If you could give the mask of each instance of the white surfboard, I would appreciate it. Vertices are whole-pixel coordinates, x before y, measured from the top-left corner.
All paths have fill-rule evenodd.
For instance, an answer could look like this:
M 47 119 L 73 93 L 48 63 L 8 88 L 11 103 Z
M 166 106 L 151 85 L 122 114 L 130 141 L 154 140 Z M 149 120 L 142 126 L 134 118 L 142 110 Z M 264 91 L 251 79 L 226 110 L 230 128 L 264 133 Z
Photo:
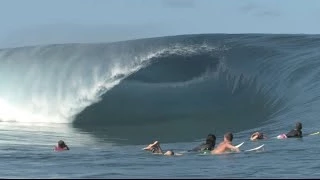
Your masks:
M 262 148 L 263 146 L 264 148 L 264 144 L 262 145 L 252 149 L 246 150 L 244 151 L 247 152 L 258 150 Z
M 320 135 L 320 132 L 316 132 L 311 134 L 309 135 Z
M 235 146 L 235 147 L 239 148 L 240 147 L 245 143 L 243 142 L 239 144 Z

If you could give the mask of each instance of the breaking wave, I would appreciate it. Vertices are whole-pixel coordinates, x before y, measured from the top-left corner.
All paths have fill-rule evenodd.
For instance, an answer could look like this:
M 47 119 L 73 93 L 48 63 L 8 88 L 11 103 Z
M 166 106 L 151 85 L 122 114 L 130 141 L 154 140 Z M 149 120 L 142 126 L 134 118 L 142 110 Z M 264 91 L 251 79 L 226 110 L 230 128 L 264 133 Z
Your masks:
M 241 35 L 206 34 L 202 35 L 186 35 L 145 39 L 105 44 L 67 44 L 5 49 L 0 50 L 0 120 L 7 121 L 53 123 L 72 123 L 75 128 L 103 136 L 123 139 L 138 140 L 142 138 L 156 138 L 168 141 L 186 140 L 205 136 L 209 132 L 222 133 L 227 130 L 237 132 L 258 127 L 293 122 L 298 119 L 311 126 L 317 124 L 319 100 L 320 53 L 318 49 L 320 42 L 320 36 L 302 35 L 270 35 L 248 34 Z

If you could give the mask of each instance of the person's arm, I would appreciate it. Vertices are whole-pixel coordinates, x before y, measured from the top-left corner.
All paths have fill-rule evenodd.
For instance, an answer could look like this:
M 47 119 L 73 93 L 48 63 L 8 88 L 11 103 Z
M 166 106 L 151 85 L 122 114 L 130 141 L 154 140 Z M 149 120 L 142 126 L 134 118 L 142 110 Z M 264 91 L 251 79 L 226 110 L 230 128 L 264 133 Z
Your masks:
M 163 154 L 163 152 L 160 146 L 160 143 L 157 141 L 156 141 L 152 144 L 151 144 L 145 148 L 142 149 L 146 150 L 151 151 L 155 154 Z
M 65 146 L 66 150 L 69 150 L 69 148 L 66 144 Z
M 253 141 L 257 139 L 258 138 L 258 134 L 256 133 L 254 133 L 250 138 L 251 141 Z
M 148 145 L 147 147 L 143 148 L 143 150 L 146 150 L 151 151 L 158 142 L 159 141 L 155 141 L 154 143 Z
M 206 144 L 202 144 L 196 147 L 191 150 L 188 151 L 193 151 L 197 152 L 205 150 L 210 147 Z
M 239 148 L 234 146 L 230 144 L 225 145 L 228 146 L 226 147 L 234 151 L 239 152 L 240 152 Z
M 188 151 L 200 151 L 202 149 L 200 148 L 202 147 L 198 146 L 196 147 L 191 150 Z
M 143 150 L 151 151 L 152 149 L 152 147 L 150 143 L 147 147 L 143 148 Z
M 184 154 L 178 153 L 173 154 L 176 156 L 182 156 Z

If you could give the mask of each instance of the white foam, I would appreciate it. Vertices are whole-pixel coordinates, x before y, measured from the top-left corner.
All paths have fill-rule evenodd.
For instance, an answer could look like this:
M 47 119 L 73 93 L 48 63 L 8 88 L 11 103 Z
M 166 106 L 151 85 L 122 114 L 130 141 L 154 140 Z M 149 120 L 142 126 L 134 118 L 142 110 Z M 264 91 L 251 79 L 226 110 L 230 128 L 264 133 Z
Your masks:
M 0 119 L 4 121 L 32 122 L 53 123 L 69 123 L 73 121 L 74 116 L 90 105 L 99 101 L 102 94 L 103 94 L 117 85 L 125 78 L 135 72 L 148 65 L 151 59 L 156 57 L 177 54 L 184 55 L 188 55 L 196 53 L 200 51 L 212 51 L 216 49 L 205 44 L 198 46 L 185 46 L 177 44 L 170 47 L 155 50 L 151 52 L 130 57 L 131 56 L 115 58 L 105 62 L 109 64 L 100 64 L 95 63 L 95 58 L 91 61 L 87 59 L 79 59 L 82 55 L 74 55 L 69 57 L 69 59 L 62 61 L 57 60 L 62 55 L 52 56 L 46 60 L 33 58 L 37 54 L 41 54 L 41 58 L 47 49 L 45 48 L 35 48 L 31 54 L 19 52 L 10 56 L 2 56 L 6 53 L 0 55 L 0 61 L 10 62 L 1 67 L 5 70 L 0 73 L 0 81 L 4 82 L 4 86 L 0 87 Z M 13 67 L 13 72 L 6 69 Z M 33 61 L 29 64 L 28 58 Z M 123 61 L 124 57 L 127 60 Z M 12 65 L 19 64 L 19 66 Z

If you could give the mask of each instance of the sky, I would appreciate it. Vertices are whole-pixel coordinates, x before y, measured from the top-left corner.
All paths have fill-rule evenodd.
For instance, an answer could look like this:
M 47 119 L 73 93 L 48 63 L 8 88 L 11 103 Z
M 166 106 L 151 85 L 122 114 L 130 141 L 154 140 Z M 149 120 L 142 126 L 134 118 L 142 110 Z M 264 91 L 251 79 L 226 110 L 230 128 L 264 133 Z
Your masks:
M 186 34 L 217 33 L 265 33 L 298 34 L 302 33 L 307 34 L 320 34 L 320 0 L 310 0 L 306 1 L 300 0 L 1 0 L 0 11 L 0 48 L 15 47 L 31 45 L 65 43 L 80 43 L 109 42 L 151 37 Z

